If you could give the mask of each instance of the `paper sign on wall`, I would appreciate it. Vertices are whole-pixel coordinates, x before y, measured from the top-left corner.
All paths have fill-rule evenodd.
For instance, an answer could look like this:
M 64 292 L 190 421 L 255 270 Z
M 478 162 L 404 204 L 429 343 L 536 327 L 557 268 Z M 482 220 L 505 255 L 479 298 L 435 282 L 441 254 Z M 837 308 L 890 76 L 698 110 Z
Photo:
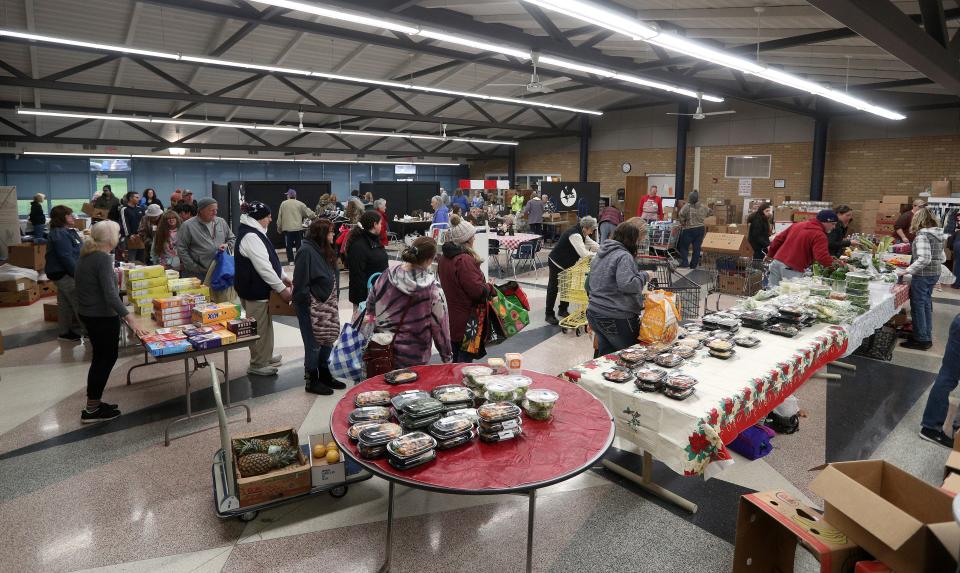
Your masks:
M 752 179 L 748 178 L 740 178 L 738 186 L 738 195 L 748 197 L 752 195 Z

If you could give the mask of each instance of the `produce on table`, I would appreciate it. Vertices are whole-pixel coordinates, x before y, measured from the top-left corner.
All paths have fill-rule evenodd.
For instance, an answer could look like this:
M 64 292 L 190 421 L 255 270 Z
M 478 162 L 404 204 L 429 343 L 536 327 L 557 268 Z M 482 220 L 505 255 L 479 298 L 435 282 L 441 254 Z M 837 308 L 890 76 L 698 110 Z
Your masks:
M 335 449 L 331 449 L 326 452 L 326 460 L 328 464 L 337 464 L 340 460 L 340 456 L 339 452 Z
M 234 441 L 234 447 L 238 456 L 242 456 L 255 453 L 267 453 L 272 445 L 281 449 L 291 447 L 291 443 L 289 433 L 285 437 L 266 439 L 253 438 L 248 440 L 239 439 Z

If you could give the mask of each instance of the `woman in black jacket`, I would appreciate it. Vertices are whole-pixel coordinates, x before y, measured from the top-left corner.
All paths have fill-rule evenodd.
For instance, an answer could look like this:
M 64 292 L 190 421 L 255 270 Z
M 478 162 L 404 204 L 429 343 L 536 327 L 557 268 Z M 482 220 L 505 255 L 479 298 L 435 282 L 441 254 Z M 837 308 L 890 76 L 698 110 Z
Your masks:
M 757 208 L 757 210 L 748 217 L 749 228 L 748 235 L 748 240 L 753 250 L 753 258 L 756 260 L 763 260 L 769 247 L 771 231 L 770 220 L 773 211 L 770 203 L 764 203 Z
M 46 228 L 46 217 L 44 213 L 43 204 L 45 201 L 45 196 L 41 193 L 36 193 L 30 205 L 30 211 L 28 219 L 33 228 L 32 235 L 36 238 L 41 238 L 45 239 L 47 237 Z
M 314 221 L 307 230 L 306 236 L 296 254 L 293 278 L 293 305 L 296 310 L 304 349 L 305 388 L 307 392 L 324 395 L 331 395 L 334 389 L 343 389 L 346 385 L 333 379 L 327 364 L 334 343 L 338 336 L 340 327 L 338 306 L 339 276 L 336 265 L 336 252 L 333 247 L 333 224 L 327 219 L 321 218 Z
M 375 211 L 365 211 L 361 215 L 357 226 L 352 229 L 346 239 L 346 263 L 349 270 L 349 301 L 353 303 L 355 313 L 359 304 L 367 300 L 368 294 L 368 280 L 373 274 L 385 272 L 388 267 L 388 256 L 385 249 L 381 243 L 379 237 L 381 221 L 379 213 Z

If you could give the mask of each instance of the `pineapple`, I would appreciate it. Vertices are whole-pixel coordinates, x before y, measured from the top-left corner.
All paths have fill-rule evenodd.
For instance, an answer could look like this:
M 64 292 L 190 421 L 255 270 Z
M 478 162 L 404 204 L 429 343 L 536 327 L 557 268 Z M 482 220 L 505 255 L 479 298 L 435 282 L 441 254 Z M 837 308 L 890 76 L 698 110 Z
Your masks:
M 264 445 L 264 449 L 261 451 L 267 451 L 271 446 L 275 445 L 281 448 L 287 448 L 291 447 L 289 436 L 289 434 L 281 438 L 275 438 L 263 440 Z
M 275 454 L 255 453 L 245 455 L 239 458 L 237 465 L 241 477 L 250 477 L 264 474 L 272 470 L 285 467 L 297 461 L 297 450 L 290 448 L 286 448 Z
M 263 439 L 255 438 L 247 440 L 236 440 L 235 445 L 236 451 L 238 456 L 242 456 L 257 453 L 268 453 L 271 446 L 277 446 L 281 448 L 287 448 L 291 447 L 289 435 L 282 438 Z

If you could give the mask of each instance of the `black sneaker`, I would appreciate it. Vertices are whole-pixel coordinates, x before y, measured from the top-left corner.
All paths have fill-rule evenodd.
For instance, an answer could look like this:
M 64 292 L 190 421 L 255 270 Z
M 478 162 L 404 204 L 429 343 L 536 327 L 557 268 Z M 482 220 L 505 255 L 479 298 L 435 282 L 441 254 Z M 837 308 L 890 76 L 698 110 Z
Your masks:
M 568 310 L 566 309 L 561 309 L 557 314 L 557 316 L 561 319 L 565 318 L 566 317 L 570 314 Z
M 111 408 L 102 403 L 95 411 L 91 412 L 85 409 L 81 412 L 81 422 L 85 424 L 101 422 L 113 419 L 121 415 L 121 412 L 115 407 Z
M 929 341 L 925 342 L 917 341 L 912 338 L 904 342 L 899 345 L 904 348 L 925 351 L 929 350 L 932 346 L 932 342 Z
M 545 317 L 545 321 L 549 324 L 554 325 L 558 325 L 559 321 L 556 315 L 552 314 L 547 314 Z
M 62 341 L 73 342 L 77 342 L 81 341 L 82 337 L 78 334 L 71 331 L 69 331 L 65 334 L 58 335 L 58 340 Z
M 921 428 L 919 435 L 921 439 L 931 442 L 949 449 L 952 449 L 954 444 L 954 440 L 941 431 L 927 428 Z

